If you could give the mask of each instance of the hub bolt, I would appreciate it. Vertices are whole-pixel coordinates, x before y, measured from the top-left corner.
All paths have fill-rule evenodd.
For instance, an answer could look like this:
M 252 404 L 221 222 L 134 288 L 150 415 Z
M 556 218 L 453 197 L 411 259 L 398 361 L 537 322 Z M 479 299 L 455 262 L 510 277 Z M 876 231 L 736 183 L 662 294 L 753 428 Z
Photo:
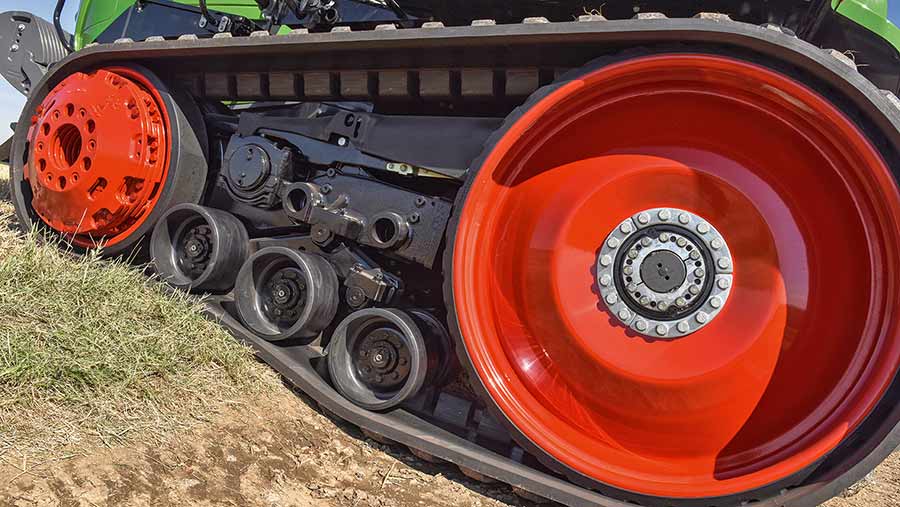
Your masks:
M 710 230 L 710 226 L 706 223 L 701 223 L 697 225 L 697 231 L 701 234 L 707 234 Z
M 660 324 L 656 326 L 656 333 L 661 336 L 665 336 L 668 332 L 668 326 L 661 324 Z
M 682 224 L 688 224 L 690 221 L 690 217 L 688 214 L 684 213 L 679 216 L 679 222 Z
M 650 221 L 650 215 L 647 213 L 640 213 L 638 217 L 638 222 L 645 225 L 649 223 Z
M 600 279 L 600 284 L 605 287 L 610 285 L 611 281 L 611 279 L 610 275 L 603 275 Z
M 719 268 L 723 269 L 727 269 L 730 265 L 730 263 L 728 259 L 724 257 L 718 259 L 717 264 Z
M 661 242 L 665 242 L 669 241 L 670 237 L 671 237 L 669 233 L 664 232 L 660 234 L 659 239 Z
M 702 312 L 698 312 L 695 317 L 696 321 L 701 324 L 705 324 L 708 320 L 708 316 L 706 313 Z
M 620 227 L 620 231 L 624 234 L 629 234 L 633 231 L 633 227 L 631 223 L 629 222 L 623 222 Z
M 682 321 L 677 324 L 677 328 L 679 332 L 684 333 L 685 333 L 690 330 L 689 329 L 689 325 L 686 321 Z
M 676 243 L 678 246 L 683 248 L 684 247 L 687 245 L 687 241 L 685 238 L 679 237 L 678 239 L 677 237 Z
M 610 237 L 606 244 L 610 247 L 608 248 L 614 249 L 618 247 L 620 243 L 618 239 L 614 237 Z
M 670 219 L 671 218 L 671 214 L 669 210 L 665 209 L 659 211 L 658 216 L 660 220 L 666 221 Z

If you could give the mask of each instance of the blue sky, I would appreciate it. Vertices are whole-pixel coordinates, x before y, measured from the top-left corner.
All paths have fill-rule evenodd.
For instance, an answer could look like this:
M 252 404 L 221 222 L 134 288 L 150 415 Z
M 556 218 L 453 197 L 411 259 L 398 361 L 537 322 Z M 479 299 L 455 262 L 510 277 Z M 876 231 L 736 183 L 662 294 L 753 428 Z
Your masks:
M 0 78 L 0 141 L 7 139 L 12 133 L 8 126 L 12 122 L 17 121 L 19 113 L 24 104 L 24 98 L 2 78 Z M 48 20 L 52 20 L 52 13 L 56 3 L 56 0 L 0 0 L 0 11 L 23 10 L 34 13 Z M 68 0 L 62 19 L 63 25 L 69 32 L 73 31 L 75 14 L 80 0 Z M 895 23 L 900 24 L 900 0 L 889 0 L 889 16 Z

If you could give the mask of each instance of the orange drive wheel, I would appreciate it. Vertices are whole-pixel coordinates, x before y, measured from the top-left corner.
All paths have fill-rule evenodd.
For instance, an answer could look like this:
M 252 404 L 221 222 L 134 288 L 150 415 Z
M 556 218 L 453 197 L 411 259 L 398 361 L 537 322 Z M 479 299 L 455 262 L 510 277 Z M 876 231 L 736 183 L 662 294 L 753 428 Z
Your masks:
M 579 71 L 540 91 L 508 121 L 478 163 L 459 198 L 447 261 L 449 316 L 475 383 L 525 446 L 571 477 L 637 503 L 675 505 L 695 498 L 754 501 L 802 480 L 806 471 L 847 439 L 878 404 L 900 366 L 900 282 L 900 195 L 889 167 L 858 125 L 826 98 L 788 74 L 741 58 L 680 51 L 621 57 Z
M 31 193 L 31 208 L 40 221 L 74 245 L 85 249 L 103 245 L 107 253 L 126 251 L 148 232 L 161 212 L 178 202 L 198 200 L 205 181 L 206 165 L 198 136 L 185 117 L 193 105 L 184 99 L 176 100 L 161 81 L 148 71 L 137 67 L 110 67 L 88 72 L 73 73 L 54 86 L 34 110 L 29 135 L 28 163 L 23 172 Z M 192 167 L 186 167 L 186 160 L 193 162 Z

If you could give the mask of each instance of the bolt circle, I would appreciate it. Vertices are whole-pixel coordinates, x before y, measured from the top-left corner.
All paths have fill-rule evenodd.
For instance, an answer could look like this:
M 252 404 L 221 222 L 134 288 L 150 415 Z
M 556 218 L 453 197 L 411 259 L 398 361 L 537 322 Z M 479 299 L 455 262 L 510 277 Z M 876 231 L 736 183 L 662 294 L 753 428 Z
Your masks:
M 697 332 L 714 319 L 725 305 L 730 293 L 732 270 L 730 251 L 720 233 L 706 220 L 687 211 L 669 208 L 658 208 L 642 211 L 620 223 L 604 240 L 597 258 L 597 282 L 602 302 L 616 321 L 643 334 L 650 333 L 655 338 L 675 339 Z

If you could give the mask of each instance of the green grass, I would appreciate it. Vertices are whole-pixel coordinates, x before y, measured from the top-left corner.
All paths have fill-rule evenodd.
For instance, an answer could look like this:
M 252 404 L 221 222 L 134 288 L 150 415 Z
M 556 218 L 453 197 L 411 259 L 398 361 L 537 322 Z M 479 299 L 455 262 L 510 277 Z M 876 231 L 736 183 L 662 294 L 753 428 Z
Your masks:
M 0 266 L 0 437 L 24 452 L 36 451 L 35 443 L 42 442 L 40 448 L 52 453 L 92 435 L 108 443 L 147 431 L 157 433 L 203 418 L 202 413 L 263 386 L 271 375 L 255 361 L 248 349 L 240 345 L 220 327 L 201 316 L 201 300 L 184 295 L 171 294 L 133 267 L 122 262 L 106 261 L 95 255 L 78 257 L 61 252 L 56 244 L 15 230 L 5 167 L 0 167 Z

